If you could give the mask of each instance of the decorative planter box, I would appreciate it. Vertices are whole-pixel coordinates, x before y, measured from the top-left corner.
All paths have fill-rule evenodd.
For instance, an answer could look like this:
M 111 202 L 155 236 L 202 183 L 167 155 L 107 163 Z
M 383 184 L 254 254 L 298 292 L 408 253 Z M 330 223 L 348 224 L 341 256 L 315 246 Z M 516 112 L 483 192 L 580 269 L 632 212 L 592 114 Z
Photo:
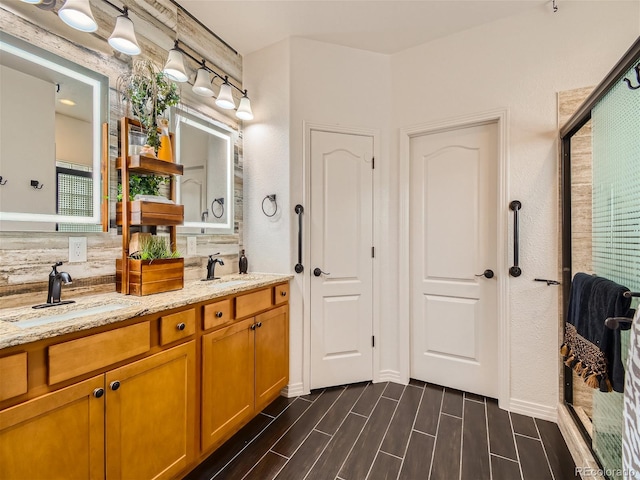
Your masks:
M 130 206 L 130 211 L 129 225 L 182 225 L 184 222 L 184 206 L 164 203 L 137 200 L 129 202 Z M 117 225 L 122 225 L 122 202 L 116 203 L 116 221 Z
M 129 294 L 140 296 L 182 289 L 184 285 L 184 258 L 176 258 L 174 259 L 167 259 L 145 260 L 129 259 Z M 122 259 L 116 259 L 116 291 L 122 291 Z

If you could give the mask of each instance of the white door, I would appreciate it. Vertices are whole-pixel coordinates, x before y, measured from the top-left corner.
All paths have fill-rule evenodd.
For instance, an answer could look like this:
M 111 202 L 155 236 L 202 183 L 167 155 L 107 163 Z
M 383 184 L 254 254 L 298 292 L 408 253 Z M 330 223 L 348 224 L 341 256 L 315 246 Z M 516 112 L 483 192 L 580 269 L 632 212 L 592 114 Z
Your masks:
M 372 379 L 372 328 L 373 324 L 372 291 L 373 262 L 372 255 L 372 223 L 373 137 L 368 136 L 310 130 L 311 170 L 310 240 L 311 246 L 309 273 L 311 277 L 311 382 L 311 389 Z M 316 268 L 324 272 L 318 276 L 313 273 Z
M 410 194 L 411 374 L 413 378 L 496 398 L 498 394 L 498 363 L 497 275 L 505 274 L 497 271 L 497 123 L 492 123 L 419 136 L 410 138 Z M 486 270 L 493 270 L 495 277 L 479 276 Z

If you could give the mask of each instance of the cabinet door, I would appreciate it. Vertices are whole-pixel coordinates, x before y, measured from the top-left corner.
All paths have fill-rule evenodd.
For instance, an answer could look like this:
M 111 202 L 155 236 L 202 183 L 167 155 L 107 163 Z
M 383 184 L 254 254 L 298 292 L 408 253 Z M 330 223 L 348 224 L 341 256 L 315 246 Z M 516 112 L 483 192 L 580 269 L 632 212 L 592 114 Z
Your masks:
M 282 306 L 259 315 L 254 318 L 257 326 L 255 330 L 255 363 L 256 367 L 255 390 L 255 410 L 260 411 L 278 396 L 281 389 L 287 385 L 289 370 L 289 333 L 288 306 Z
M 229 436 L 254 413 L 254 328 L 254 319 L 251 318 L 202 336 L 202 450 L 206 451 Z
M 195 454 L 195 342 L 191 341 L 112 371 L 106 374 L 106 467 L 107 479 L 155 479 L 172 478 L 191 463 Z
M 94 391 L 104 388 L 104 377 L 99 376 L 4 410 L 0 413 L 0 477 L 16 479 L 99 479 L 104 477 L 104 396 L 98 393 L 94 397 Z

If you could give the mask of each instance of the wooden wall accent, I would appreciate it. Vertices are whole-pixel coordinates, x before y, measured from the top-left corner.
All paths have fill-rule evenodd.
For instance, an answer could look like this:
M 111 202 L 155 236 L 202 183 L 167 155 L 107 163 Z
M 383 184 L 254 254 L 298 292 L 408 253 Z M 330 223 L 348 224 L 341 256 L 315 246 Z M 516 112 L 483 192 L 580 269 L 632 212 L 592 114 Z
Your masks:
M 53 263 L 64 260 L 64 270 L 72 275 L 74 284 L 64 288 L 63 297 L 113 290 L 115 279 L 115 258 L 121 256 L 121 238 L 117 236 L 117 230 L 113 226 L 108 233 L 76 233 L 0 232 L 0 308 L 33 303 L 35 298 L 43 302 L 46 295 L 47 277 Z M 18 1 L 0 3 L 0 30 L 107 76 L 110 86 L 109 139 L 110 167 L 110 218 L 115 219 L 115 200 L 117 185 L 115 162 L 117 154 L 117 125 L 119 118 L 127 113 L 116 92 L 117 78 L 131 69 L 133 58 L 114 51 L 107 42 L 119 13 L 102 0 L 89 0 L 99 29 L 91 34 L 77 31 L 63 23 L 55 12 L 64 3 L 59 1 L 52 12 Z M 142 52 L 136 59 L 151 59 L 160 67 L 165 63 L 168 51 L 173 45 L 176 38 L 185 43 L 184 48 L 197 58 L 204 57 L 208 65 L 219 73 L 229 76 L 238 87 L 242 87 L 242 57 L 210 33 L 171 0 L 126 0 Z M 242 248 L 243 214 L 243 155 L 241 125 L 234 112 L 217 108 L 212 100 L 193 95 L 190 84 L 180 86 L 182 103 L 240 132 L 234 151 L 235 211 L 235 230 L 233 235 L 197 235 L 197 256 L 185 257 L 185 281 L 203 276 L 208 255 L 219 251 L 226 264 L 218 270 L 223 274 L 237 271 L 238 252 Z M 86 236 L 88 240 L 87 263 L 67 264 L 69 236 Z M 178 236 L 178 249 L 186 254 L 186 237 Z M 193 79 L 198 66 L 189 61 L 185 61 Z M 242 95 L 234 90 L 237 102 Z M 219 79 L 213 83 L 220 85 Z

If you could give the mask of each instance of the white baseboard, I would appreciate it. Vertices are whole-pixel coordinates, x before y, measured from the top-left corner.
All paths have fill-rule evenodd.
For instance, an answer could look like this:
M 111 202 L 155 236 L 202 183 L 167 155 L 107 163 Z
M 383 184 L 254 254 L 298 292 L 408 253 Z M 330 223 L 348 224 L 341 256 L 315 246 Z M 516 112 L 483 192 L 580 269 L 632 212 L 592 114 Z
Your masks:
M 407 384 L 407 381 L 403 381 L 401 375 L 399 371 L 391 370 L 381 370 L 378 374 L 377 382 L 390 382 L 402 384 Z
M 282 389 L 281 394 L 282 395 L 288 398 L 296 397 L 310 393 L 311 392 L 304 392 L 303 383 L 299 382 L 300 383 L 291 384 Z
M 557 423 L 558 412 L 557 411 L 557 406 L 549 406 L 526 401 L 512 398 L 507 409 L 512 412 Z

